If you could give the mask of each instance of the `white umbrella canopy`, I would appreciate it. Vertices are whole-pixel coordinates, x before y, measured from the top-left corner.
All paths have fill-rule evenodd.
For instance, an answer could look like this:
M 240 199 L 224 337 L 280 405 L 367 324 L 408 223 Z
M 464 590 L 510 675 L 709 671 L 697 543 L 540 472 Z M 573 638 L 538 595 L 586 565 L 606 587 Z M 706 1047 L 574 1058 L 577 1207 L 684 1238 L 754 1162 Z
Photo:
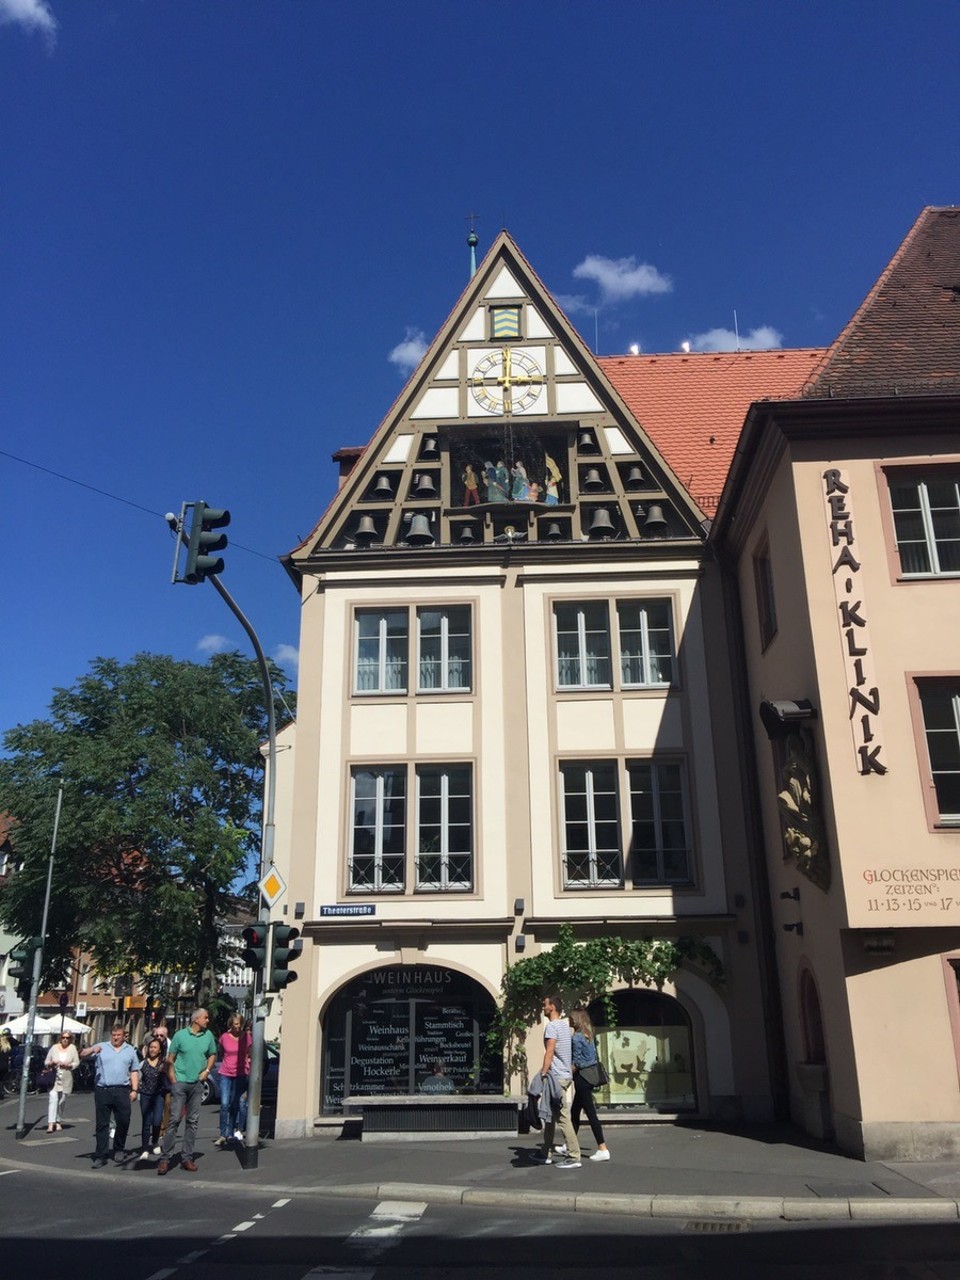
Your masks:
M 36 1016 L 34 1020 L 34 1034 L 40 1036 L 52 1034 L 59 1030 L 59 1021 Z M 24 1014 L 3 1025 L 2 1029 L 16 1036 L 21 1036 L 26 1034 L 28 1026 L 28 1014 Z
M 57 1035 L 64 1031 L 83 1036 L 93 1031 L 92 1027 L 66 1015 L 53 1014 L 50 1018 L 44 1020 L 52 1032 Z

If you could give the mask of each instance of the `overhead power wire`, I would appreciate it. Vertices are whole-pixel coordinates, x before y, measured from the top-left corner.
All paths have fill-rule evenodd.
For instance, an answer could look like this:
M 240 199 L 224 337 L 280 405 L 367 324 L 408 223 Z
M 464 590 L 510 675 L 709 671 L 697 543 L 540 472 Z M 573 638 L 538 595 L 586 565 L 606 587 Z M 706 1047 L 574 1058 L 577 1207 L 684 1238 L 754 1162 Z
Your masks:
M 93 492 L 110 500 L 123 504 L 160 519 L 166 521 L 165 514 L 146 507 L 141 504 L 42 465 L 0 449 L 0 455 L 11 460 L 66 482 Z M 275 564 L 279 558 L 261 552 L 231 539 L 231 546 Z

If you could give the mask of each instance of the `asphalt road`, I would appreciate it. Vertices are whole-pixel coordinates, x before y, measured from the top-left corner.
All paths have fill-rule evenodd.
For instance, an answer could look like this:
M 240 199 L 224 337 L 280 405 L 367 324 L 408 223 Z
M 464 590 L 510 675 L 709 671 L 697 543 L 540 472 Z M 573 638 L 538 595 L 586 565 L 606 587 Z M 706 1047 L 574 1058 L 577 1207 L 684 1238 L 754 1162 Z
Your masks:
M 516 1211 L 320 1198 L 301 1191 L 288 1197 L 256 1190 L 191 1186 L 189 1175 L 176 1171 L 165 1179 L 15 1169 L 0 1175 L 0 1256 L 4 1275 L 39 1280 L 63 1280 L 64 1274 L 131 1280 L 321 1280 L 484 1280 L 521 1274 L 524 1280 L 556 1280 L 558 1275 L 621 1280 L 758 1280 L 762 1277 L 839 1280 L 960 1280 L 960 1228 L 956 1223 L 888 1225 L 849 1223 L 827 1228 L 804 1224 L 633 1220 L 624 1216 L 564 1215 L 529 1208 Z

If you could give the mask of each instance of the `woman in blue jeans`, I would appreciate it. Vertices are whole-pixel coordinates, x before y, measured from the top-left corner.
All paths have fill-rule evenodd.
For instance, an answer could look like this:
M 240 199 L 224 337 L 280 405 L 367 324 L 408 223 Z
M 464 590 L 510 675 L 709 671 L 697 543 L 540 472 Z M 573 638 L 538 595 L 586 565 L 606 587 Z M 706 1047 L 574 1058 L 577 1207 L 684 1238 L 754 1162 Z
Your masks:
M 246 1091 L 251 1043 L 250 1033 L 245 1028 L 243 1018 L 237 1013 L 230 1018 L 227 1030 L 221 1036 L 219 1042 L 221 1057 L 218 1072 L 220 1095 L 220 1133 L 214 1145 L 223 1148 L 233 1139 L 242 1140 L 241 1126 L 239 1117 L 240 1097 Z
M 165 1100 L 169 1086 L 167 1067 L 159 1038 L 153 1037 L 147 1043 L 140 1071 L 139 1097 L 142 1121 L 141 1150 L 139 1160 L 146 1160 L 152 1152 L 159 1155 L 159 1135 L 163 1116 Z

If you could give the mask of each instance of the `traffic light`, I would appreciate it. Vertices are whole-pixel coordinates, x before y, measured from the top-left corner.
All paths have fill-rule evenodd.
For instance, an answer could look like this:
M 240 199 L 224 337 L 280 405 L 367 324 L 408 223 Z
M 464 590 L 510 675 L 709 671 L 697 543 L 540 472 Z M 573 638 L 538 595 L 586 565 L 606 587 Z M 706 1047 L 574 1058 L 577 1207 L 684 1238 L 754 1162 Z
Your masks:
M 31 937 L 20 942 L 10 953 L 9 977 L 14 980 L 18 998 L 25 1002 L 29 1000 L 32 985 L 35 953 L 42 947 L 42 937 Z
M 262 923 L 244 928 L 241 935 L 246 948 L 241 952 L 241 963 L 259 973 L 265 972 L 266 967 L 268 943 L 268 933 L 267 926 Z
M 223 559 L 210 553 L 222 550 L 227 546 L 227 536 L 215 531 L 230 524 L 230 511 L 210 507 L 199 501 L 193 504 L 192 520 L 188 542 L 184 581 L 194 585 L 205 580 L 207 576 L 219 574 L 224 568 Z
M 298 978 L 297 971 L 289 969 L 289 965 L 298 959 L 302 950 L 299 929 L 284 924 L 274 923 L 271 927 L 272 940 L 269 970 L 269 979 L 265 985 L 268 992 L 279 992 Z

